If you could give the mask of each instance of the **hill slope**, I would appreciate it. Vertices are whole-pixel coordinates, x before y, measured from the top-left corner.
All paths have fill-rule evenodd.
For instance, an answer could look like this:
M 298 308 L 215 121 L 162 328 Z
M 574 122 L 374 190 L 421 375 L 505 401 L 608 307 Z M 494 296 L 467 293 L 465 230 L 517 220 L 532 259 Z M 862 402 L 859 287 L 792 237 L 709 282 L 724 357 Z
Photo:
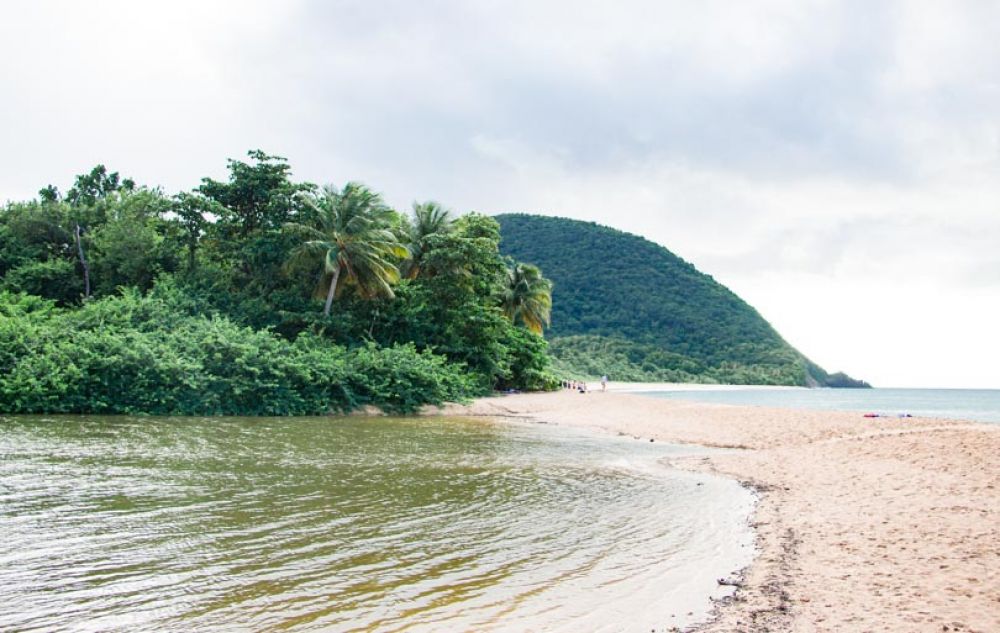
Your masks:
M 728 289 L 666 249 L 643 238 L 589 222 L 523 214 L 495 215 L 501 226 L 501 251 L 517 260 L 538 265 L 554 283 L 552 321 L 548 336 L 558 369 L 568 376 L 592 376 L 607 373 L 615 380 L 654 380 L 759 384 L 854 386 L 847 376 L 827 374 L 784 341 L 760 314 Z

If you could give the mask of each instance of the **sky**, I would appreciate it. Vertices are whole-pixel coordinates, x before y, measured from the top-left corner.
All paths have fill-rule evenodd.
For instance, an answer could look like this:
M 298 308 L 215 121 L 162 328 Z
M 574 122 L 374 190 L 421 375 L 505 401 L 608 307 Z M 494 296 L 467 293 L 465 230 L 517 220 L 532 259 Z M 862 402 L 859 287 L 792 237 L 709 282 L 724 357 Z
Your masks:
M 225 177 L 225 160 L 256 148 L 288 158 L 297 178 L 318 183 L 366 182 L 398 209 L 432 198 L 460 212 L 527 212 L 583 219 L 636 233 L 667 247 L 736 292 L 768 319 L 789 342 L 829 371 L 842 370 L 883 387 L 1000 387 L 1000 50 L 998 2 L 928 1 L 589 2 L 583 1 L 200 1 L 141 2 L 17 0 L 0 4 L 0 201 L 28 199 L 49 182 L 66 190 L 76 175 L 99 163 L 170 193 L 195 187 L 202 176 Z

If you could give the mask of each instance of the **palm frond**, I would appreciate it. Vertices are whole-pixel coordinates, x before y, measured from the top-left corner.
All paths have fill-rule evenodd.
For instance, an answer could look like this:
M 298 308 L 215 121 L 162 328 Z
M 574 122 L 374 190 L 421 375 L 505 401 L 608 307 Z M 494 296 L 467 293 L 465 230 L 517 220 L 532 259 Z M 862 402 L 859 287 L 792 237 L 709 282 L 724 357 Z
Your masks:
M 334 273 L 338 274 L 334 296 L 339 297 L 347 286 L 356 289 L 359 295 L 368 298 L 393 297 L 392 285 L 400 280 L 400 271 L 395 263 L 409 258 L 410 252 L 400 240 L 398 216 L 385 203 L 380 196 L 361 183 L 349 182 L 340 190 L 330 184 L 308 199 L 313 221 L 312 225 L 289 223 L 285 229 L 303 240 L 293 251 L 289 259 L 289 266 L 305 265 L 308 261 L 313 266 L 322 265 L 318 293 L 327 294 Z
M 543 277 L 536 266 L 518 263 L 508 271 L 507 286 L 502 296 L 501 307 L 508 319 L 515 323 L 519 321 L 528 329 L 537 334 L 541 334 L 544 328 L 550 324 L 552 283 Z

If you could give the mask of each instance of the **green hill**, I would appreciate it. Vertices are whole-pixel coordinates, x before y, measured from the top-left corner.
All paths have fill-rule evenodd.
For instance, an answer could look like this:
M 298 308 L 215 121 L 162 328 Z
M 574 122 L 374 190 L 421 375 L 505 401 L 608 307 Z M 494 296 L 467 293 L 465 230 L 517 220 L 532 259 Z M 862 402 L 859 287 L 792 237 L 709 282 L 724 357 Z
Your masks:
M 523 214 L 495 215 L 501 226 L 501 251 L 517 260 L 538 265 L 554 283 L 552 321 L 548 336 L 557 369 L 565 376 L 582 378 L 606 373 L 615 380 L 667 381 L 824 386 L 867 386 L 841 374 L 829 375 L 788 344 L 760 314 L 735 294 L 670 251 L 641 237 L 588 222 Z

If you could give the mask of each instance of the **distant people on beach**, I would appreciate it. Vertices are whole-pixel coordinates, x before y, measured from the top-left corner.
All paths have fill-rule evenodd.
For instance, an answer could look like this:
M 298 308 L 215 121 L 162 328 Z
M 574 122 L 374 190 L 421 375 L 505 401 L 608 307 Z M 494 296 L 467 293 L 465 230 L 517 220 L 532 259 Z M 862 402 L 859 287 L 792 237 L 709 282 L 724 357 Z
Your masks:
M 606 391 L 608 382 L 608 376 L 606 375 L 602 375 L 601 380 L 600 378 L 602 392 Z
M 588 388 L 586 382 L 581 381 L 577 381 L 563 380 L 561 383 L 562 388 L 574 390 L 580 393 L 588 393 Z

